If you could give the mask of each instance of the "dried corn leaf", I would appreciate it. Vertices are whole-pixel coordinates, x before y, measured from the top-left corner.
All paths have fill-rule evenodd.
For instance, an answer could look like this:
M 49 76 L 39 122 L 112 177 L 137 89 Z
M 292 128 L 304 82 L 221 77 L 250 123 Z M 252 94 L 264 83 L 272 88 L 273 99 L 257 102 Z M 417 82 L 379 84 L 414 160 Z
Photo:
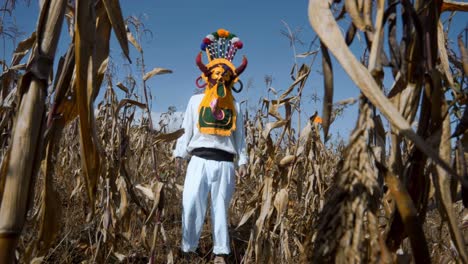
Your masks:
M 323 42 L 320 42 L 320 46 L 322 54 L 322 66 L 324 78 L 324 98 L 322 110 L 322 124 L 324 135 L 324 141 L 326 142 L 328 138 L 328 134 L 329 128 L 331 124 L 331 119 L 333 104 L 334 89 L 333 84 L 333 69 L 330 57 L 328 51 L 327 47 L 325 46 Z
M 298 144 L 298 147 L 296 152 L 296 156 L 298 157 L 302 155 L 304 153 L 308 153 L 310 149 L 310 147 L 312 136 L 312 126 L 309 121 L 305 127 L 304 127 L 300 133 Z
M 107 240 L 107 234 L 112 222 L 112 214 L 111 210 L 108 205 L 107 205 L 102 213 L 101 222 L 102 220 L 102 227 L 101 232 L 103 236 L 103 241 L 106 242 Z
M 138 107 L 144 109 L 146 108 L 146 104 L 130 99 L 122 99 L 119 103 L 116 110 L 116 113 L 118 113 L 123 106 L 129 105 L 133 105 Z
M 122 262 L 127 259 L 127 256 L 118 252 L 112 252 L 113 256 L 120 262 Z
M 168 142 L 173 141 L 177 139 L 184 134 L 184 129 L 182 128 L 170 133 L 161 133 L 156 136 L 154 141 L 153 144 L 154 145 L 161 142 Z
M 467 74 L 468 74 L 468 53 L 462 40 L 462 36 L 460 35 L 458 38 L 458 44 L 460 51 L 463 65 L 464 73 Z
M 142 51 L 142 49 L 140 45 L 134 37 L 132 33 L 131 32 L 127 30 L 127 36 L 128 42 L 129 40 L 131 44 L 141 53 Z
M 167 259 L 166 263 L 171 264 L 175 263 L 174 262 L 174 258 L 172 250 L 167 254 Z
M 270 92 L 270 91 L 275 95 L 279 94 L 278 93 L 276 90 L 275 88 L 274 90 L 274 88 L 270 86 L 269 88 L 268 86 L 268 92 Z
M 267 108 L 268 112 L 268 114 L 274 117 L 278 120 L 282 120 L 286 118 L 281 117 L 281 115 L 278 110 L 280 106 L 292 99 L 290 98 L 285 98 L 287 99 L 277 100 L 271 100 L 263 99 L 263 105 Z
M 127 213 L 129 203 L 128 202 L 128 198 L 126 190 L 125 181 L 123 178 L 124 177 L 119 177 L 117 181 L 117 187 L 120 194 L 120 203 L 118 211 L 118 216 L 121 218 L 126 215 L 126 211 Z
M 164 206 L 164 189 L 163 191 L 164 184 L 161 182 L 157 181 L 155 185 L 152 187 L 153 199 L 153 204 L 152 209 L 145 221 L 145 225 L 149 223 L 149 222 L 153 217 L 157 210 L 159 210 L 159 216 Z M 159 221 L 159 219 L 156 220 Z
M 278 192 L 276 194 L 273 203 L 277 213 L 277 216 L 275 225 L 273 229 L 274 231 L 280 225 L 283 220 L 283 216 L 286 211 L 288 204 L 289 200 L 289 196 L 288 194 L 289 190 L 287 188 L 283 188 Z
M 354 23 L 350 23 L 350 24 L 346 33 L 346 36 L 345 41 L 348 46 L 352 43 L 356 34 L 356 25 L 355 27 Z
M 296 156 L 294 155 L 287 155 L 281 159 L 279 163 L 279 165 L 280 167 L 284 167 L 289 165 L 294 161 Z
M 438 166 L 434 172 L 434 183 L 438 196 L 440 200 L 439 207 L 441 214 L 446 216 L 448 220 L 448 225 L 452 240 L 456 246 L 459 256 L 463 261 L 464 263 L 468 263 L 468 254 L 465 242 L 460 229 L 458 226 L 458 220 L 454 211 L 452 198 L 450 190 L 450 178 L 446 171 L 439 167 Z M 450 142 L 450 118 L 447 116 L 444 120 L 442 126 L 442 134 L 440 139 L 441 143 L 439 149 L 441 157 L 450 163 L 451 159 L 451 145 L 442 143 L 443 142 Z M 446 110 L 445 107 L 441 110 Z
M 22 64 L 18 64 L 9 68 L 9 70 L 26 70 L 27 68 L 27 64 L 23 63 Z
M 16 48 L 12 57 L 11 66 L 14 66 L 18 64 L 22 59 L 29 51 L 32 48 L 36 41 L 36 32 L 33 32 L 30 37 L 20 42 Z
M 154 68 L 154 69 L 149 72 L 148 72 L 143 76 L 143 80 L 145 81 L 156 75 L 160 75 L 165 74 L 172 73 L 172 71 L 168 69 L 160 68 Z
M 129 51 L 127 35 L 126 29 L 120 5 L 119 0 L 103 0 L 103 2 L 107 12 L 107 16 L 108 16 L 113 28 L 120 45 L 126 58 L 131 62 L 129 55 Z
M 155 196 L 151 187 L 146 185 L 140 184 L 138 184 L 134 187 L 139 190 L 150 200 L 154 201 L 155 197 Z
M 255 212 L 258 209 L 256 208 L 251 208 L 251 209 L 244 213 L 236 228 L 236 229 L 240 227 L 246 223 Z
M 466 180 L 468 177 L 468 167 L 467 163 L 468 159 L 468 136 L 467 134 L 463 134 L 462 138 L 457 142 L 458 146 L 458 151 L 459 159 L 457 166 L 462 172 Z M 468 209 L 468 187 L 462 185 L 461 187 L 461 191 L 462 201 L 466 209 L 467 207 Z
M 304 83 L 307 79 L 309 75 L 310 71 L 310 69 L 307 65 L 303 64 L 299 70 L 298 75 L 298 76 L 290 86 L 279 98 L 279 100 L 281 100 L 285 98 L 291 93 L 295 86 L 299 84 L 300 83 Z
M 69 46 L 67 51 L 65 55 L 61 57 L 59 63 L 57 71 L 57 76 L 55 77 L 54 88 L 54 104 L 58 106 L 63 99 L 65 95 L 69 90 L 71 86 L 71 82 L 74 70 L 75 62 L 75 48 L 73 42 Z
M 78 177 L 76 174 L 79 172 L 76 172 L 74 177 L 76 178 L 75 182 L 74 186 L 75 186 L 71 193 L 69 197 L 69 199 L 72 199 L 77 193 L 81 191 L 82 184 L 81 181 L 81 177 Z
M 447 11 L 460 11 L 467 12 L 468 10 L 468 3 L 464 2 L 447 0 L 444 0 L 442 4 L 441 9 L 442 12 Z
M 96 83 L 91 93 L 90 98 L 92 102 L 94 102 L 99 92 L 104 75 L 107 70 L 108 63 L 109 59 L 110 41 L 111 23 L 108 16 L 104 11 L 104 6 L 103 8 L 102 2 L 99 2 L 96 8 L 97 17 L 96 22 L 95 54 L 93 56 L 93 60 L 94 66 L 97 70 L 95 78 Z M 106 2 L 104 0 L 104 5 Z M 128 52 L 128 45 L 127 50 Z
M 451 73 L 450 68 L 447 51 L 445 43 L 446 43 L 445 36 L 442 23 L 439 20 L 437 30 L 438 48 L 440 56 L 440 60 L 443 71 L 445 75 L 445 79 L 448 83 L 450 88 L 454 89 L 455 88 L 453 80 L 453 77 Z
M 93 103 L 94 102 L 100 90 L 100 89 L 104 75 L 107 70 L 108 65 L 109 61 L 109 57 L 106 57 L 102 62 L 101 60 L 100 64 L 95 64 L 100 66 L 99 67 L 97 70 L 96 74 L 96 87 L 91 95 L 91 99 Z
M 126 93 L 128 94 L 129 93 L 129 89 L 123 84 L 120 82 L 116 84 L 116 86 Z
M 91 212 L 91 217 L 94 213 L 94 205 L 96 186 L 100 164 L 100 158 L 97 152 L 96 146 L 97 142 L 93 142 L 94 117 L 93 116 L 91 96 L 95 88 L 95 75 L 96 71 L 93 64 L 93 50 L 95 50 L 95 18 L 91 10 L 94 2 L 89 0 L 76 1 L 76 11 L 75 40 L 76 54 L 75 52 L 76 66 L 76 82 L 75 89 L 77 109 L 79 114 L 81 155 L 83 169 Z
M 63 124 L 65 125 L 74 120 L 78 115 L 78 107 L 76 103 L 76 98 L 77 97 L 73 96 L 69 98 L 64 98 L 64 99 L 59 106 L 57 110 L 57 113 L 61 113 L 61 120 L 63 120 Z M 72 83 L 73 87 L 77 84 L 76 83 L 75 81 Z
M 74 71 L 75 63 L 75 51 L 74 44 L 71 44 L 69 47 L 65 56 L 63 59 L 63 62 L 58 69 L 57 77 L 55 79 L 54 88 L 55 92 L 52 109 L 49 111 L 48 122 L 49 126 L 57 114 L 61 115 L 60 121 L 62 126 L 64 126 L 75 118 L 77 114 L 74 98 L 69 99 L 65 97 L 66 93 L 70 91 L 73 87 L 75 81 L 72 81 Z
M 279 121 L 267 123 L 264 130 L 263 129 L 262 136 L 265 138 L 267 138 L 269 135 L 271 131 L 271 130 L 276 128 L 285 126 L 289 122 L 286 120 L 279 120 Z
M 397 9 L 395 4 L 391 4 L 387 9 L 385 15 L 386 15 L 384 19 L 388 26 L 387 35 L 388 33 L 388 49 L 391 56 L 391 60 L 392 72 L 393 76 L 396 76 L 397 74 L 401 74 L 400 69 L 401 71 L 402 63 L 401 59 L 403 50 L 406 48 L 405 42 L 408 39 L 404 38 L 401 42 L 401 49 L 397 37 Z M 383 27 L 383 25 L 376 24 L 376 28 L 378 26 Z
M 383 0 L 377 0 L 377 11 L 376 20 L 375 25 L 376 23 L 376 29 L 374 33 L 374 38 L 372 41 L 372 45 L 369 57 L 369 62 L 368 68 L 371 74 L 375 77 L 382 75 L 382 65 L 381 61 L 383 46 L 383 34 L 384 32 L 383 27 L 383 23 L 385 7 L 384 5 L 385 1 Z
M 362 13 L 364 21 L 366 25 L 372 25 L 373 6 L 373 2 L 375 1 L 369 0 L 364 0 L 363 6 L 362 9 L 363 10 Z M 366 33 L 368 33 L 367 31 Z
M 51 244 L 52 244 L 60 229 L 61 213 L 58 194 L 53 185 L 52 173 L 51 168 L 52 164 L 51 157 L 55 143 L 51 141 L 47 147 L 47 150 L 45 160 L 45 165 L 43 166 L 44 182 L 44 187 L 41 194 L 41 200 L 38 213 L 39 230 L 37 240 L 37 246 L 39 251 L 36 254 L 40 256 L 46 254 Z
M 9 96 L 10 92 L 11 93 L 10 89 L 10 85 L 13 79 L 13 77 L 14 71 L 10 70 L 6 70 L 0 74 L 0 115 L 2 115 L 3 114 L 5 109 L 10 107 L 12 106 L 11 102 L 12 102 L 11 98 L 12 99 L 16 98 L 16 96 Z M 10 102 L 6 102 L 5 98 L 7 98 L 10 97 Z M 3 130 L 2 126 L 0 124 L 0 130 Z
M 367 25 L 362 17 L 357 5 L 356 0 L 345 0 L 345 7 L 347 12 L 350 16 L 352 20 L 352 22 L 359 30 L 363 31 L 367 30 L 367 28 L 371 25 Z
M 306 52 L 296 55 L 297 58 L 305 58 L 309 56 L 314 55 L 318 53 L 318 51 L 308 51 L 310 52 Z
M 429 262 L 430 258 L 425 237 L 417 213 L 417 211 L 409 193 L 399 179 L 387 169 L 380 168 L 384 173 L 385 181 L 395 202 L 404 224 L 405 228 L 410 239 L 413 251 L 416 258 L 424 263 L 424 259 Z
M 326 1 L 320 0 L 309 0 L 309 21 L 321 39 L 336 58 L 351 78 L 357 85 L 365 96 L 379 109 L 395 128 L 397 132 L 411 140 L 419 149 L 450 173 L 453 176 L 461 180 L 454 170 L 444 161 L 440 157 L 434 150 L 429 147 L 421 137 L 414 132 L 410 125 L 401 115 L 395 107 L 385 96 L 371 75 L 357 59 L 356 59 L 347 46 L 341 34 L 341 32 L 330 10 L 329 4 L 330 0 Z
M 0 164 L 0 204 L 1 204 L 4 192 L 5 183 L 6 179 L 7 173 L 8 164 L 10 159 L 9 159 L 11 148 L 10 148 L 8 149 L 7 149 Z
M 257 259 L 260 259 L 259 253 L 260 254 L 262 253 L 261 246 L 262 242 L 261 235 L 265 231 L 263 227 L 268 216 L 271 210 L 273 194 L 273 179 L 270 177 L 265 177 L 262 189 L 263 189 L 262 194 L 262 204 L 259 216 L 255 224 L 256 228 L 255 247 L 255 251 Z
M 46 257 L 42 256 L 40 257 L 36 257 L 31 260 L 30 264 L 39 264 L 44 263 L 44 258 Z

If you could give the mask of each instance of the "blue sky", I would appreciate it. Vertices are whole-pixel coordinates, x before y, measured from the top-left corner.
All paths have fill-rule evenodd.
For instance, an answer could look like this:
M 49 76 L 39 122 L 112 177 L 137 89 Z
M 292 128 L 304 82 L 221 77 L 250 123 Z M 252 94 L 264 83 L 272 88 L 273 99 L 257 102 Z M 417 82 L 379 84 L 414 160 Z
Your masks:
M 287 30 L 285 23 L 294 31 L 300 30 L 298 37 L 304 44 L 296 43 L 296 50 L 298 54 L 309 51 L 309 45 L 316 35 L 310 26 L 307 15 L 308 0 L 287 1 L 283 0 L 270 1 L 240 0 L 235 1 L 209 0 L 198 1 L 190 0 L 172 1 L 125 0 L 120 1 L 124 17 L 133 16 L 139 17 L 146 27 L 152 34 L 141 41 L 147 70 L 157 67 L 170 69 L 174 73 L 154 77 L 147 82 L 153 96 L 151 109 L 155 112 L 165 112 L 169 106 L 174 106 L 180 111 L 184 111 L 186 104 L 196 88 L 195 79 L 201 74 L 195 64 L 195 57 L 199 51 L 199 47 L 203 37 L 219 28 L 224 28 L 236 34 L 244 42 L 244 47 L 237 52 L 234 64 L 239 65 L 243 54 L 248 57 L 249 64 L 246 70 L 241 76 L 245 89 L 235 97 L 239 100 L 248 100 L 248 106 L 252 110 L 258 107 L 260 98 L 268 96 L 267 89 L 264 79 L 267 74 L 273 78 L 272 87 L 281 94 L 281 90 L 287 89 L 292 82 L 289 74 L 295 62 L 294 54 L 289 39 L 281 33 Z M 323 80 L 321 74 L 321 60 L 318 56 L 312 66 L 312 72 L 305 87 L 302 108 L 302 120 L 305 120 L 316 111 L 321 112 L 322 101 L 314 102 L 311 98 L 314 93 L 321 98 L 323 93 Z M 335 61 L 333 65 L 335 90 L 334 102 L 359 96 L 359 90 L 342 70 L 340 65 Z M 24 1 L 19 0 L 15 12 L 19 26 L 28 36 L 36 24 L 38 12 L 37 1 L 33 1 L 29 7 L 25 7 Z M 356 122 L 357 104 L 349 108 L 332 124 L 331 133 L 347 139 Z M 111 52 L 121 75 L 116 81 L 122 81 L 127 68 L 122 65 L 126 62 L 121 59 L 120 47 L 112 34 Z M 71 40 L 65 32 L 60 41 L 60 45 L 57 55 L 62 55 Z M 455 25 L 461 29 L 451 31 L 459 33 L 467 22 L 466 15 L 459 14 Z M 363 39 L 356 38 L 352 46 L 354 50 L 363 50 L 364 46 Z M 136 59 L 138 52 L 130 45 L 130 52 L 133 62 L 132 68 L 135 74 Z M 296 58 L 298 64 L 310 64 L 313 57 Z M 345 31 L 349 21 L 348 17 L 344 22 Z M 248 82 L 252 85 L 246 89 Z M 270 99 L 275 97 L 270 94 Z M 316 50 L 318 46 L 311 49 Z

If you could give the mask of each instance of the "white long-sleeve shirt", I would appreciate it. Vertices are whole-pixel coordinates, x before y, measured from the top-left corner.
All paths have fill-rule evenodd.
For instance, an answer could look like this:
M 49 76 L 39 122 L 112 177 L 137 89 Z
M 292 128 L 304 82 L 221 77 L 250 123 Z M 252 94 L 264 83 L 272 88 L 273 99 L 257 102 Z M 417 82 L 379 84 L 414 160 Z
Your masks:
M 237 113 L 236 124 L 236 128 L 230 136 L 222 136 L 200 133 L 197 124 L 199 115 L 198 108 L 203 98 L 204 94 L 199 94 L 191 96 L 185 112 L 182 128 L 184 128 L 185 132 L 177 141 L 175 150 L 172 154 L 176 157 L 187 158 L 193 149 L 204 147 L 205 148 L 213 148 L 222 150 L 237 155 L 237 165 L 239 166 L 247 163 L 248 160 L 245 141 L 243 118 L 240 106 L 238 102 L 235 102 L 235 106 Z

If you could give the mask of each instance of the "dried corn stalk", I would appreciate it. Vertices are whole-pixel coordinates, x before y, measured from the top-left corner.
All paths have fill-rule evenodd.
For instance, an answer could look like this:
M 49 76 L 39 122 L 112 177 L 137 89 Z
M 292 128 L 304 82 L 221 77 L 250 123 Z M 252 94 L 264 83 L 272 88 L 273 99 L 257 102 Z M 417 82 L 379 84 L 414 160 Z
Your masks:
M 52 69 L 53 61 L 60 34 L 66 1 L 43 1 L 37 29 L 38 34 L 35 50 L 28 65 L 28 71 L 23 77 L 18 90 L 21 96 L 12 135 L 11 149 L 7 159 L 2 160 L 5 169 L 0 177 L 5 179 L 5 188 L 0 209 L 0 262 L 7 263 L 13 262 L 15 257 L 15 249 L 24 224 L 28 206 L 28 200 L 32 199 L 34 187 L 34 178 L 36 177 L 43 154 L 42 134 L 44 129 L 46 89 L 49 75 Z
M 334 184 L 331 188 L 329 198 L 325 200 L 325 204 L 317 224 L 317 232 L 311 258 L 314 263 L 375 263 L 381 261 L 389 261 L 381 258 L 382 251 L 386 250 L 384 245 L 379 243 L 380 239 L 377 220 L 380 196 L 380 190 L 377 180 L 377 173 L 371 148 L 369 146 L 369 133 L 373 125 L 369 103 L 361 103 L 359 119 L 355 129 L 352 134 L 341 165 L 335 177 Z

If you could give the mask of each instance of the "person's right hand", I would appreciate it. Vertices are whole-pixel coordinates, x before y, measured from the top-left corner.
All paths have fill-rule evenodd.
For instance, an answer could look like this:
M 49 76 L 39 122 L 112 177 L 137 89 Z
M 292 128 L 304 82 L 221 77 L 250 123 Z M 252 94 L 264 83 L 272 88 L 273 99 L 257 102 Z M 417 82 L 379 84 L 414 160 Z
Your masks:
M 242 178 L 245 177 L 247 173 L 247 167 L 244 163 L 243 165 L 240 165 L 237 171 L 237 173 L 241 179 Z

